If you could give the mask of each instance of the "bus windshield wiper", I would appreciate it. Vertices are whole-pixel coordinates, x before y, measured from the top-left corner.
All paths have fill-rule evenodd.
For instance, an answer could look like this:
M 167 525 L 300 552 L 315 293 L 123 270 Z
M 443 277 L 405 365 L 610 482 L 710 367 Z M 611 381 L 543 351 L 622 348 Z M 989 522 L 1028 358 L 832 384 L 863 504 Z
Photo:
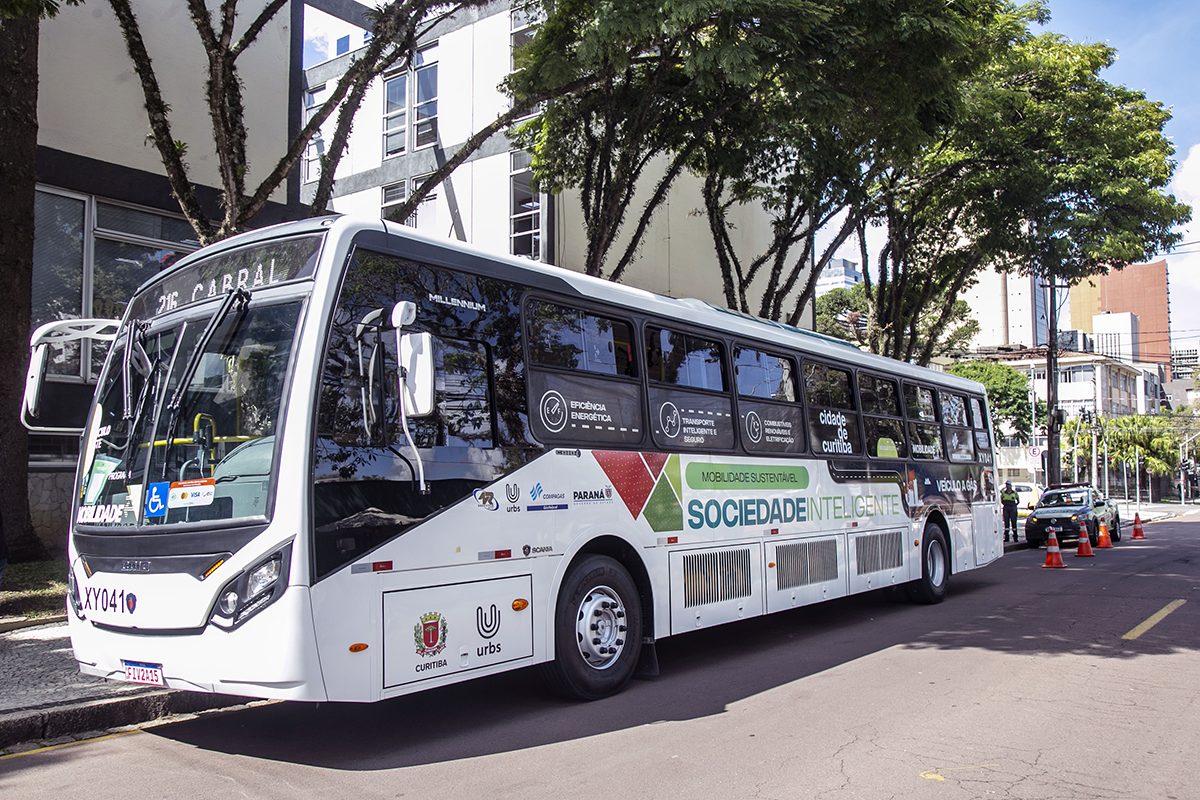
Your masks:
M 215 333 L 228 317 L 232 311 L 236 309 L 239 321 L 247 308 L 251 297 L 249 291 L 240 288 L 235 290 L 231 289 L 198 338 L 195 346 L 181 373 L 175 391 L 167 405 L 169 414 L 165 438 L 162 472 L 162 478 L 166 478 L 170 452 L 174 443 L 175 433 L 183 399 L 187 392 L 193 377 Z
M 144 350 L 144 331 L 149 327 L 149 323 L 131 319 L 126 330 L 126 341 L 122 361 L 122 382 L 123 404 L 122 419 L 126 421 L 133 419 L 135 414 L 132 404 L 132 372 L 135 346 L 138 350 L 144 364 L 149 364 L 149 359 Z

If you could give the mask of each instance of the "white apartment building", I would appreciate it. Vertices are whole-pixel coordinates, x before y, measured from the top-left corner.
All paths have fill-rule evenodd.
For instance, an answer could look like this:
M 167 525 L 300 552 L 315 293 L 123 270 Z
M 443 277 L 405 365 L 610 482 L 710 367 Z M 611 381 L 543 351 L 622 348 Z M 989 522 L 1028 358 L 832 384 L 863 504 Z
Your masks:
M 842 288 L 848 289 L 855 285 L 863 282 L 863 275 L 857 263 L 843 258 L 832 258 L 820 273 L 815 288 L 815 295 L 819 297 L 835 289 Z
M 348 148 L 337 169 L 332 207 L 336 212 L 392 218 L 391 212 L 472 134 L 509 109 L 509 100 L 498 86 L 512 68 L 512 52 L 535 33 L 537 23 L 503 0 L 450 17 L 425 36 L 412 66 L 388 74 L 372 83 L 356 116 Z M 424 201 L 406 223 L 430 233 L 472 243 L 487 250 L 524 256 L 572 269 L 581 269 L 586 245 L 578 196 L 573 191 L 551 197 L 533 190 L 528 154 L 513 148 L 505 136 L 496 135 L 466 161 Z M 678 178 L 650 225 L 637 256 L 622 282 L 660 293 L 724 304 L 721 278 L 702 206 L 699 179 L 685 173 Z M 328 59 L 305 69 L 304 105 L 310 114 L 327 96 L 365 40 L 365 4 L 347 0 L 308 0 L 305 40 L 326 46 Z M 770 239 L 769 217 L 759 206 L 748 206 L 733 212 L 735 246 L 751 254 Z M 309 199 L 315 190 L 321 142 L 310 148 L 301 196 Z M 640 210 L 645 198 L 637 195 L 631 206 L 631 218 Z M 322 129 L 325 141 L 332 136 L 333 118 Z M 625 242 L 618 242 L 611 256 L 614 260 Z M 811 303 L 804 324 L 812 327 Z
M 1002 347 L 1031 347 L 1045 345 L 1048 341 L 1048 321 L 1046 313 L 1046 293 L 1038 278 L 1014 273 L 1003 273 L 990 268 L 981 273 L 976 284 L 962 293 L 960 297 L 968 303 L 979 326 L 979 331 L 971 344 L 971 349 Z M 1069 327 L 1066 320 L 1062 320 L 1058 327 L 1063 330 Z
M 1095 352 L 1123 361 L 1132 363 L 1138 361 L 1139 355 L 1138 341 L 1139 337 L 1139 317 L 1131 312 L 1107 313 L 1095 314 L 1092 318 L 1094 348 Z

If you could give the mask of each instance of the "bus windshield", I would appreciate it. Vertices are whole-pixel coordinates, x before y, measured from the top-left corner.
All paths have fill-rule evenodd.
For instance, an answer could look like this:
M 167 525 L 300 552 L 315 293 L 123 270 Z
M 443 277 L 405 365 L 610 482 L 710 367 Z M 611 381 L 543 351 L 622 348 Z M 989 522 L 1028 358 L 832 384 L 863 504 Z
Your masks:
M 264 518 L 268 512 L 278 419 L 291 363 L 302 301 L 294 298 L 263 303 L 247 284 L 234 302 L 208 306 L 174 324 L 149 326 L 132 316 L 113 347 L 86 435 L 76 524 L 113 528 L 143 528 L 173 524 Z

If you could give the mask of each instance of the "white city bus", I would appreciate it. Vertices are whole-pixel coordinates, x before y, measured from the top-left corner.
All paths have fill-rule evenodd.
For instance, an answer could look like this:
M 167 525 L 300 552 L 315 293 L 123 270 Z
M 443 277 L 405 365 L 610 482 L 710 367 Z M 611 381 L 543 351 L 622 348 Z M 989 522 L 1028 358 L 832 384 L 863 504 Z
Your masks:
M 562 691 L 582 699 L 610 695 L 653 662 L 654 642 L 667 636 L 884 587 L 901 587 L 920 602 L 940 602 L 952 575 L 982 566 L 1001 556 L 987 399 L 979 383 L 875 356 L 810 332 L 738 315 L 698 301 L 671 299 L 521 259 L 495 256 L 386 223 L 340 217 L 283 225 L 235 237 L 190 255 L 137 290 L 122 321 L 54 323 L 35 333 L 24 419 L 35 428 L 46 356 L 84 335 L 112 341 L 82 438 L 70 538 L 69 622 L 75 656 L 85 674 L 191 690 L 299 700 L 373 701 L 541 662 Z

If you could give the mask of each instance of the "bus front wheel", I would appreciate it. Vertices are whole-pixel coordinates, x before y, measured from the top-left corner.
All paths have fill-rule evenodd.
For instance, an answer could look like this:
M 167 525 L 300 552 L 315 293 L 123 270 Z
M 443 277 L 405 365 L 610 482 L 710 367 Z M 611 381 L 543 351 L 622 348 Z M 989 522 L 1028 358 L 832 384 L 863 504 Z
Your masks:
M 572 567 L 562 584 L 555 613 L 555 659 L 546 665 L 547 675 L 555 689 L 569 698 L 591 701 L 608 696 L 621 690 L 633 675 L 640 653 L 642 638 L 642 612 L 640 598 L 634 581 L 627 570 L 617 560 L 601 555 L 587 555 Z
M 931 604 L 939 603 L 945 598 L 950 568 L 948 540 L 944 530 L 938 523 L 931 523 L 926 528 L 921 550 L 922 577 L 907 584 L 906 589 L 911 600 L 918 603 Z

